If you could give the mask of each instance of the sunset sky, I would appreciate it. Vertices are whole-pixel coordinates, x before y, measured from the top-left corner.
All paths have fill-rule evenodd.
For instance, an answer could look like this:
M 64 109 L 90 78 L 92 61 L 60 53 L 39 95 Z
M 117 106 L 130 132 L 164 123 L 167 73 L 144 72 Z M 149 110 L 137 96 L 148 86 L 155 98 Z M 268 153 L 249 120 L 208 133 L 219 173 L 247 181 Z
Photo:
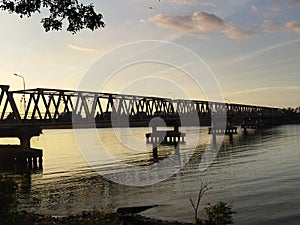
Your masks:
M 106 28 L 92 32 L 85 30 L 73 35 L 63 30 L 58 32 L 54 31 L 46 33 L 40 23 L 43 14 L 37 14 L 30 18 L 21 19 L 15 15 L 10 15 L 6 12 L 0 12 L 1 33 L 0 38 L 0 66 L 1 84 L 11 85 L 11 89 L 22 89 L 22 79 L 11 74 L 16 73 L 25 76 L 27 88 L 46 87 L 64 89 L 77 89 L 82 79 L 92 66 L 97 63 L 100 57 L 121 45 L 137 41 L 150 40 L 167 41 L 190 50 L 200 57 L 213 72 L 228 102 L 284 107 L 289 106 L 293 107 L 300 106 L 300 0 L 294 0 L 246 0 L 236 1 L 213 0 L 209 1 L 189 0 L 103 0 L 94 2 L 96 11 L 103 14 Z M 119 79 L 111 83 L 107 91 L 118 92 L 121 88 L 126 89 L 126 77 L 133 73 L 146 73 L 148 65 L 143 68 L 138 66 L 123 71 Z M 164 87 L 164 91 L 154 90 L 159 86 L 153 88 L 153 95 L 164 95 L 174 98 L 180 96 L 176 89 Z M 149 90 L 145 91 L 140 82 L 132 92 L 139 95 L 150 94 Z M 169 68 L 156 67 L 156 71 L 163 70 L 167 73 Z M 110 76 L 99 71 L 100 76 Z M 83 0 L 84 4 L 91 2 Z M 166 77 L 172 80 L 172 75 Z

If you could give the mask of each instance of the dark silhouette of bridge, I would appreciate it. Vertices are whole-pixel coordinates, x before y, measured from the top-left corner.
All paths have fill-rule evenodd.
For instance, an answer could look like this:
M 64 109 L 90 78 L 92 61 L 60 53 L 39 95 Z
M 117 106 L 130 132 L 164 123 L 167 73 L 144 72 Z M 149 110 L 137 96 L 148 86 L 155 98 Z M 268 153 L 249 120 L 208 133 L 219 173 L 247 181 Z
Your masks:
M 184 141 L 185 134 L 179 131 L 179 126 L 187 126 L 212 125 L 209 131 L 214 135 L 221 133 L 231 135 L 237 131 L 235 125 L 241 125 L 245 128 L 257 128 L 263 125 L 272 125 L 280 123 L 283 113 L 282 109 L 270 107 L 227 103 L 197 100 L 175 99 L 107 93 L 40 88 L 14 91 L 10 91 L 8 85 L 0 85 L 0 137 L 18 137 L 21 145 L 11 146 L 12 145 L 0 146 L 0 165 L 6 163 L 21 168 L 42 168 L 42 150 L 30 148 L 30 141 L 31 137 L 40 135 L 43 129 L 82 128 L 127 127 L 152 127 L 152 133 L 146 135 L 147 141 L 153 143 L 153 157 L 157 159 L 157 147 L 156 142 L 172 143 L 176 145 L 179 141 Z M 166 136 L 162 136 L 161 132 L 157 130 L 163 120 L 164 126 L 172 126 L 175 130 L 166 132 Z M 152 119 L 160 117 L 158 123 L 151 124 Z
M 270 107 L 206 101 L 196 100 L 174 99 L 154 97 L 107 93 L 100 93 L 85 91 L 79 91 L 55 89 L 42 88 L 14 91 L 10 91 L 8 86 L 4 85 L 0 85 L 0 126 L 13 127 L 28 125 L 39 125 L 42 129 L 59 128 L 72 128 L 72 121 L 79 126 L 88 127 L 92 125 L 98 127 L 110 127 L 115 120 L 114 126 L 125 126 L 129 124 L 131 127 L 144 126 L 148 127 L 149 121 L 154 117 L 160 117 L 165 120 L 167 125 L 172 125 L 184 118 L 188 118 L 199 119 L 201 125 L 210 125 L 212 115 L 221 113 L 226 114 L 227 120 L 236 124 L 241 124 L 250 121 L 259 120 L 269 124 L 278 124 L 283 113 L 282 109 Z

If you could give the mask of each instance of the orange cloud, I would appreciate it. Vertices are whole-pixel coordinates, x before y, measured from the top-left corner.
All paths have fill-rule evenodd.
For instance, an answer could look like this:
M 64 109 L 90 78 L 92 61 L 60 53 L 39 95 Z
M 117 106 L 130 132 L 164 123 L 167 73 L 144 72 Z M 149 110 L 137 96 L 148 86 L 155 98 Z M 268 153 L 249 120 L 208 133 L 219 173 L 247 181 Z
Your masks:
M 289 30 L 292 31 L 296 32 L 300 34 L 300 24 L 294 21 L 289 21 L 291 22 L 286 23 L 285 27 Z
M 213 14 L 205 12 L 201 12 L 197 11 L 190 15 L 174 15 L 158 14 L 145 20 L 142 20 L 142 22 L 146 22 L 154 24 L 157 26 L 180 30 L 183 31 L 189 31 L 193 30 L 198 31 L 205 32 L 218 30 L 221 31 L 231 39 L 238 39 L 247 37 L 255 33 L 248 30 L 240 29 L 231 24 L 226 23 L 219 17 Z
M 223 32 L 231 39 L 239 39 L 246 38 L 254 34 L 256 34 L 254 33 L 256 32 L 242 29 L 236 27 L 231 24 L 227 24 L 226 27 Z

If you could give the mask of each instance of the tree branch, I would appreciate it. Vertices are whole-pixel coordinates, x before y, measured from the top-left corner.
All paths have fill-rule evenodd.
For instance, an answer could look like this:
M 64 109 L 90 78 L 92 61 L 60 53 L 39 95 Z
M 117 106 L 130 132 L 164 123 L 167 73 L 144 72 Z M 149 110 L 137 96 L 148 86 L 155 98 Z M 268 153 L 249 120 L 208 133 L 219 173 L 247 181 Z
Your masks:
M 6 11 L 10 13 L 14 13 L 18 15 L 22 18 L 24 16 L 31 17 L 33 13 L 40 13 L 42 8 L 46 8 L 49 12 L 49 16 L 42 19 L 41 22 L 46 32 L 53 30 L 61 30 L 63 25 L 63 20 L 68 22 L 67 30 L 73 34 L 74 34 L 83 29 L 89 29 L 93 31 L 97 29 L 105 27 L 102 14 L 95 12 L 93 4 L 85 5 L 81 4 L 76 0 L 19 0 L 21 1 L 13 0 L 2 0 L 0 3 L 0 9 Z

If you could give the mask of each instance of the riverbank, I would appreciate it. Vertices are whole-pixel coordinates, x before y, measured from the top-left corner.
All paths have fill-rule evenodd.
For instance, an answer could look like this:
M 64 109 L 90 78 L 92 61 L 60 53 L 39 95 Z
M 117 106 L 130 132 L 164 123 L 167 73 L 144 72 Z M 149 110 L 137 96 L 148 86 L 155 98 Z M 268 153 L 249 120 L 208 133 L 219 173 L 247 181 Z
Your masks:
M 25 211 L 14 213 L 7 217 L 5 222 L 0 224 L 7 225 L 48 225 L 52 224 L 61 225 L 104 225 L 108 224 L 113 225 L 193 225 L 190 223 L 183 223 L 176 221 L 169 221 L 155 220 L 150 218 L 135 214 L 125 214 L 116 212 L 112 213 L 103 213 L 98 211 L 94 211 L 88 212 L 84 211 L 80 214 L 65 216 L 52 216 L 42 215 L 34 213 L 30 213 Z

